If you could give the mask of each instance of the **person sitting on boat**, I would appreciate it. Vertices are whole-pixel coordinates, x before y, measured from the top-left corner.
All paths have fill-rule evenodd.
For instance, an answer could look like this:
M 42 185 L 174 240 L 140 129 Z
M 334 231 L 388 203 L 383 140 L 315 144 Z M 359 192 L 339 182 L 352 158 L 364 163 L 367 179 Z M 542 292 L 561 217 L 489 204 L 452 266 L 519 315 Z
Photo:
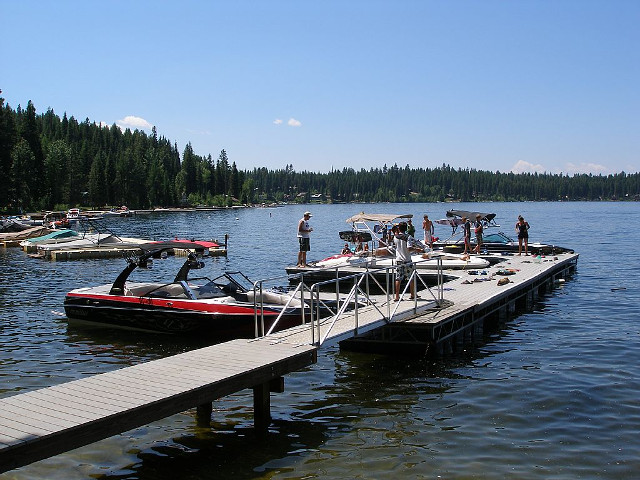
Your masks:
M 341 254 L 343 255 L 347 255 L 352 253 L 348 243 L 345 243 L 345 244 L 342 250 Z
M 355 239 L 356 243 L 355 252 L 356 254 L 360 253 L 363 249 L 363 245 L 362 238 L 360 235 L 357 235 Z
M 363 243 L 359 251 L 356 251 L 356 255 L 363 257 L 365 257 L 369 255 L 369 247 L 367 243 Z
M 373 256 L 382 257 L 395 255 L 395 248 L 393 244 L 394 240 L 394 235 L 399 233 L 398 226 L 394 224 L 389 231 L 386 237 L 386 242 L 379 241 L 379 248 L 376 249 Z
M 421 253 L 425 252 L 426 248 L 424 244 L 419 240 L 414 238 L 415 237 L 408 236 L 407 243 L 408 248 L 410 252 L 415 253 Z

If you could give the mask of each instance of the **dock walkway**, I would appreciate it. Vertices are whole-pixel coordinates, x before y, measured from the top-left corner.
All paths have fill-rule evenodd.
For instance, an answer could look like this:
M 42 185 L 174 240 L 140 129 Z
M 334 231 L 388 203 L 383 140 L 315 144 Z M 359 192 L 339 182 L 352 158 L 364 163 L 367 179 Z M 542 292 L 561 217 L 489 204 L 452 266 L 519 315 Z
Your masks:
M 420 292 L 422 298 L 391 303 L 386 295 L 372 296 L 370 304 L 343 314 L 338 319 L 326 318 L 314 325 L 306 324 L 264 337 L 250 340 L 236 340 L 26 393 L 0 399 L 0 473 L 112 436 L 195 407 L 210 415 L 212 400 L 248 388 L 253 389 L 256 424 L 269 422 L 269 391 L 273 388 L 280 392 L 282 376 L 315 363 L 321 338 L 324 345 L 361 337 L 392 327 L 424 329 L 427 333 L 426 344 L 437 345 L 475 325 L 494 312 L 511 308 L 518 299 L 535 297 L 539 289 L 574 269 L 578 258 L 578 254 L 559 254 L 536 262 L 533 257 L 508 257 L 505 261 L 471 275 L 467 271 L 445 272 L 458 278 L 446 283 L 445 303 L 438 306 L 427 290 Z M 499 272 L 513 269 L 513 275 L 502 277 Z M 509 283 L 497 285 L 500 278 L 509 278 Z
M 235 340 L 224 343 L 34 391 L 0 399 L 0 473 L 112 436 L 192 408 L 210 404 L 214 400 L 247 388 L 254 388 L 254 408 L 268 408 L 269 383 L 285 374 L 301 369 L 316 362 L 316 347 L 308 345 L 276 344 L 267 345 L 246 340 Z

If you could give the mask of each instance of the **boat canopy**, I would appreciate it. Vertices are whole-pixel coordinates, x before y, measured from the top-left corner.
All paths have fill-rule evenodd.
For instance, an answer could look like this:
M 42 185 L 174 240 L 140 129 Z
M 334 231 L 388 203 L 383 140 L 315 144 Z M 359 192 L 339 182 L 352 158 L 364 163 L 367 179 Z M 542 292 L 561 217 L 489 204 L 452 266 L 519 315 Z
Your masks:
M 496 214 L 494 213 L 486 213 L 470 211 L 458 210 L 453 209 L 446 212 L 446 216 L 450 218 L 460 217 L 459 218 L 465 217 L 471 220 L 475 220 L 477 217 L 477 215 L 480 215 L 482 221 L 491 222 L 495 218 Z
M 411 214 L 405 214 L 401 215 L 397 214 L 367 214 L 362 212 L 347 219 L 345 223 L 370 222 L 389 223 L 397 219 L 410 219 L 414 216 Z

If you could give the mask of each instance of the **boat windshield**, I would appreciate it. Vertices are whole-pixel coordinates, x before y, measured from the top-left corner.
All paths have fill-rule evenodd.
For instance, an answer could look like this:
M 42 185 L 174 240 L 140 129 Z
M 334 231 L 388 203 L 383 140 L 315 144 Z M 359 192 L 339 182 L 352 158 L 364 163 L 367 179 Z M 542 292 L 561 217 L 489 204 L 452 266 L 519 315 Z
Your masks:
M 486 243 L 499 243 L 506 244 L 512 242 L 513 242 L 513 240 L 501 232 L 496 233 L 486 234 L 485 233 L 483 240 Z

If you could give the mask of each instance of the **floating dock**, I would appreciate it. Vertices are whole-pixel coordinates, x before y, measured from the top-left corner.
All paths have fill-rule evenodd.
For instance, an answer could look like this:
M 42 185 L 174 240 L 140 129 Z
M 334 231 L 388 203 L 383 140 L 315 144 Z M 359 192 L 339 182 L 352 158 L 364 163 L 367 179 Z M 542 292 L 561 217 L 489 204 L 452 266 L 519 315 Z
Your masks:
M 349 312 L 252 340 L 236 340 L 26 393 L 0 398 L 0 473 L 124 432 L 191 408 L 197 408 L 198 419 L 208 425 L 211 418 L 211 402 L 222 397 L 252 387 L 256 428 L 263 429 L 269 426 L 270 392 L 283 392 L 283 376 L 314 364 L 319 347 L 334 343 L 365 350 L 395 349 L 405 352 L 417 348 L 427 352 L 446 353 L 460 341 L 470 337 L 488 321 L 506 317 L 520 305 L 527 306 L 540 294 L 550 291 L 576 269 L 578 254 L 568 253 L 539 259 L 532 257 L 506 257 L 502 262 L 478 272 L 458 271 L 449 273 L 457 277 L 445 284 L 444 299 L 431 295 L 429 290 L 421 290 L 419 299 L 394 302 L 391 295 L 372 296 L 367 305 Z

